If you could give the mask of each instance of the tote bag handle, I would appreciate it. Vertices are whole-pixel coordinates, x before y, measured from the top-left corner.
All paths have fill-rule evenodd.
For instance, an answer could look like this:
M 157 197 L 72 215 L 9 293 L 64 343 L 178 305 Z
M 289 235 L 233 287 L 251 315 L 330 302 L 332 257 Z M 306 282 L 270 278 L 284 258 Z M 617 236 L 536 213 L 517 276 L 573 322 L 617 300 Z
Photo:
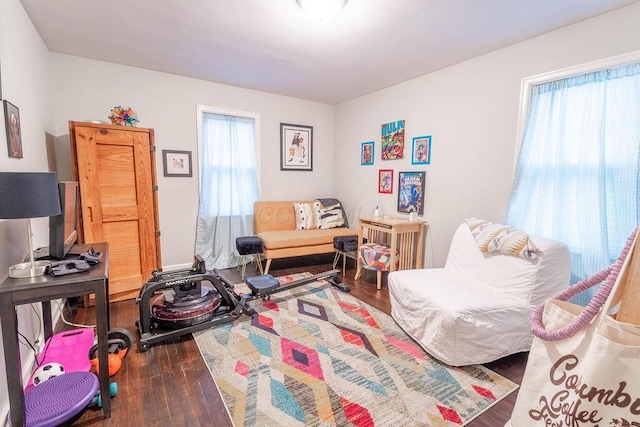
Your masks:
M 603 284 L 596 292 L 589 303 L 573 321 L 565 326 L 555 330 L 546 330 L 542 322 L 542 318 L 544 307 L 546 302 L 539 305 L 532 313 L 530 320 L 530 329 L 535 336 L 546 341 L 556 341 L 569 338 L 573 336 L 586 327 L 595 317 L 604 305 L 611 292 L 626 259 L 630 251 L 634 244 L 638 228 L 636 228 L 627 241 L 621 253 L 615 263 L 604 269 L 592 276 L 568 288 L 551 299 L 566 301 L 579 293 L 600 283 L 604 280 Z

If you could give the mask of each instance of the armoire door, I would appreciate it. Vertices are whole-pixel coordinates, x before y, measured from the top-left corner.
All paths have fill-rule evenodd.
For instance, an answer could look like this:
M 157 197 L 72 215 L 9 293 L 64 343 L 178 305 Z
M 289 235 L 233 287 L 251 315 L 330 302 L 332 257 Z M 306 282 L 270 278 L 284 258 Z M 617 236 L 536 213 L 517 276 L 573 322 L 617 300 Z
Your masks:
M 152 271 L 161 267 L 157 203 L 154 136 L 151 129 L 76 122 L 70 122 L 71 151 L 75 178 L 79 181 L 81 215 L 79 230 L 79 240 L 84 243 L 105 242 L 109 244 L 109 284 L 110 302 L 137 297 L 141 286 L 152 277 Z

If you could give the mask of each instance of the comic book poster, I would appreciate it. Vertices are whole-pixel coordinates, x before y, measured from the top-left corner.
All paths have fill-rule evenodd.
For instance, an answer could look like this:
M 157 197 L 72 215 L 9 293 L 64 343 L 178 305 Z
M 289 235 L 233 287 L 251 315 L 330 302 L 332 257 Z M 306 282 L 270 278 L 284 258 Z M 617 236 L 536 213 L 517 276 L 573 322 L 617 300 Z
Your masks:
M 397 212 L 404 212 L 408 213 L 412 212 L 416 212 L 420 215 L 424 215 L 424 196 L 426 172 L 399 172 L 398 203 Z
M 402 159 L 404 152 L 404 140 L 405 120 L 402 120 L 393 122 L 382 125 L 381 142 L 381 156 L 382 160 Z

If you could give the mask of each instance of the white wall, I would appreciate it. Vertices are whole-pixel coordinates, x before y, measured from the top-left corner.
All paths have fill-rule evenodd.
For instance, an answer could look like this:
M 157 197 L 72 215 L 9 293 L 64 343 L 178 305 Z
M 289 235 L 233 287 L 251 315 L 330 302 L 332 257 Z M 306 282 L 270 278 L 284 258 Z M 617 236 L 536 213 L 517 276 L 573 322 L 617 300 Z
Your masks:
M 157 148 L 156 159 L 158 170 L 162 257 L 165 267 L 191 263 L 194 254 L 195 228 L 198 204 L 196 108 L 197 104 L 261 114 L 260 142 L 261 198 L 265 200 L 305 199 L 330 196 L 332 191 L 333 127 L 333 107 L 334 106 L 163 73 L 60 54 L 52 54 L 52 81 L 55 103 L 56 146 L 59 166 L 69 174 L 68 121 L 108 120 L 110 109 L 117 105 L 132 107 L 137 112 L 140 127 L 154 128 Z M 280 122 L 313 126 L 313 172 L 280 171 Z M 193 152 L 194 178 L 163 178 L 161 153 L 163 149 L 189 150 Z
M 426 245 L 427 265 L 433 260 L 435 267 L 444 265 L 450 241 L 456 227 L 469 215 L 500 222 L 504 220 L 510 188 L 517 142 L 516 132 L 521 82 L 523 78 L 640 49 L 640 3 L 567 27 L 365 96 L 337 105 L 335 114 L 334 195 L 345 201 L 354 213 L 371 214 L 379 198 L 385 213 L 396 214 L 398 171 L 426 170 L 427 180 L 424 217 L 430 224 L 430 235 Z M 406 119 L 405 142 L 405 159 L 385 161 L 380 160 L 381 124 Z M 409 154 L 413 136 L 432 135 L 431 165 L 412 166 Z M 377 194 L 377 173 L 378 169 L 395 169 L 393 195 Z M 360 166 L 360 143 L 375 140 L 375 162 L 373 166 Z
M 154 128 L 158 150 L 157 163 L 161 172 L 161 149 L 192 150 L 197 161 L 196 104 L 261 113 L 261 198 L 268 200 L 334 196 L 342 199 L 349 212 L 352 224 L 359 213 L 370 213 L 379 198 L 386 213 L 395 214 L 397 186 L 392 195 L 377 195 L 377 170 L 390 168 L 400 170 L 427 170 L 426 217 L 431 225 L 433 256 L 436 265 L 443 265 L 453 230 L 467 215 L 502 221 L 509 193 L 515 152 L 520 83 L 524 77 L 640 49 L 640 3 L 628 7 L 336 106 L 332 106 L 71 56 L 48 53 L 18 0 L 0 0 L 0 51 L 3 96 L 20 108 L 23 137 L 24 160 L 9 159 L 0 151 L 0 171 L 47 171 L 57 164 L 62 180 L 70 177 L 68 153 L 68 120 L 105 120 L 114 105 L 131 106 L 138 114 L 141 126 Z M 164 266 L 188 263 L 192 260 L 197 199 L 197 178 L 164 178 L 160 172 L 160 214 Z M 412 136 L 433 135 L 431 166 L 412 166 L 409 159 L 382 162 L 379 157 L 381 124 L 406 119 L 406 145 L 410 149 Z M 314 125 L 314 172 L 280 172 L 279 167 L 279 122 Z M 6 278 L 9 265 L 21 261 L 27 252 L 26 232 L 19 222 L 0 220 L 0 279 Z M 20 331 L 33 340 L 40 330 L 25 306 L 19 310 Z M 376 140 L 375 166 L 360 166 L 360 143 Z M 0 353 L 0 414 L 6 414 L 7 400 L 4 361 Z M 35 245 L 46 245 L 48 236 L 46 220 L 34 220 Z M 0 150 L 6 145 L 4 127 L 0 133 Z M 23 349 L 23 363 L 32 355 Z M 55 145 L 55 158 L 48 146 Z
M 52 104 L 48 83 L 49 53 L 18 0 L 0 0 L 0 50 L 2 97 L 19 108 L 24 158 L 20 159 L 9 158 L 7 154 L 4 121 L 4 113 L 0 114 L 0 120 L 3 124 L 0 134 L 0 172 L 40 172 L 53 170 L 53 159 L 46 143 L 52 140 Z M 0 220 L 0 282 L 8 276 L 8 266 L 21 262 L 28 253 L 26 222 L 22 220 Z M 41 327 L 30 306 L 18 306 L 19 331 L 33 343 L 41 336 Z M 8 412 L 8 400 L 4 362 L 4 354 L 0 352 L 0 424 Z M 48 245 L 48 218 L 32 219 L 34 246 Z M 21 344 L 20 353 L 23 366 L 31 366 L 34 359 L 33 352 Z M 33 310 L 41 311 L 38 303 Z

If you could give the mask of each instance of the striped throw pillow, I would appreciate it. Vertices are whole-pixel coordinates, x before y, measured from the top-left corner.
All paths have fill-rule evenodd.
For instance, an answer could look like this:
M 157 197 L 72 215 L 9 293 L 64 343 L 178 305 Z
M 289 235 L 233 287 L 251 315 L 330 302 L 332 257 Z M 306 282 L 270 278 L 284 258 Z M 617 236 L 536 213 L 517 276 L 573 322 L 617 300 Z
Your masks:
M 327 229 L 340 227 L 344 225 L 344 221 L 342 213 L 342 206 L 338 203 L 333 205 L 324 207 L 325 206 L 321 206 L 317 212 L 318 217 L 317 218 L 318 228 L 323 229 Z
M 538 258 L 540 251 L 525 232 L 515 227 L 499 224 L 475 218 L 474 217 L 465 219 L 477 244 L 479 249 L 483 252 L 497 252 L 529 259 L 533 259 Z

